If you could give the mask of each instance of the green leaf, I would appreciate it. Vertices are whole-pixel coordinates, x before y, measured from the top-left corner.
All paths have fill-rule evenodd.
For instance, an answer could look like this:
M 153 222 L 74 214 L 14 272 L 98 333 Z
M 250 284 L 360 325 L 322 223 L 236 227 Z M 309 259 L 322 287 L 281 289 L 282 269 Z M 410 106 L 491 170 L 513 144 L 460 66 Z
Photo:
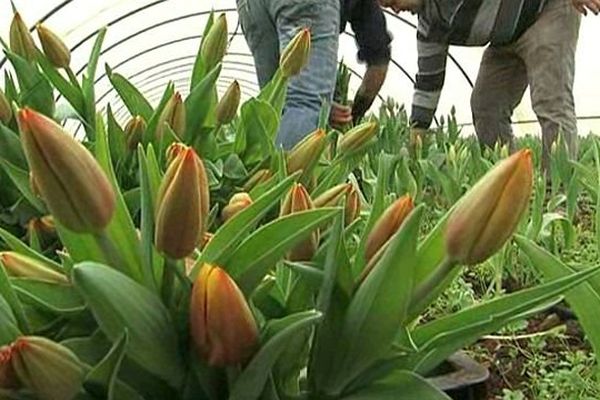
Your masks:
M 79 115 L 83 116 L 85 112 L 83 94 L 79 88 L 75 86 L 61 75 L 59 71 L 50 63 L 46 57 L 40 54 L 37 58 L 38 63 L 46 77 L 68 102 Z
M 16 293 L 18 293 L 23 302 L 31 303 L 37 307 L 50 312 L 63 314 L 80 312 L 85 309 L 85 305 L 81 296 L 75 290 L 72 286 L 24 278 L 12 278 L 10 281 Z
M 117 73 L 113 73 L 109 66 L 105 65 L 106 73 L 111 83 L 118 94 L 129 111 L 133 116 L 140 115 L 145 121 L 149 121 L 153 114 L 153 110 L 150 104 L 136 87 L 128 80 L 123 76 Z
M 107 106 L 107 133 L 111 157 L 114 162 L 124 162 L 128 151 L 125 134 L 123 130 L 116 120 L 109 103 Z
M 99 58 L 101 54 L 102 46 L 107 30 L 106 26 L 98 30 L 98 34 L 94 43 L 87 65 L 87 78 L 93 82 L 95 80 L 97 67 Z
M 178 388 L 185 375 L 182 365 L 174 325 L 168 311 L 157 296 L 123 274 L 115 270 L 100 264 L 87 262 L 76 265 L 73 270 L 73 282 L 84 298 L 104 334 L 113 342 L 117 341 L 126 327 L 130 336 L 130 342 L 127 348 L 127 355 L 143 368 L 163 379 L 174 388 Z
M 22 305 L 15 291 L 12 287 L 2 262 L 0 262 L 0 296 L 7 304 L 13 312 L 18 324 L 18 329 L 25 334 L 28 334 L 30 330 L 30 325 Z
M 201 37 L 200 45 L 195 59 L 191 78 L 190 87 L 190 93 L 199 82 L 204 78 L 206 71 L 203 60 L 201 56 L 201 50 L 203 46 L 205 40 L 214 22 L 214 10 L 211 9 L 211 11 L 205 24 L 203 33 Z
M 417 267 L 416 258 L 417 239 L 423 209 L 421 205 L 414 210 L 391 240 L 381 259 L 370 272 L 358 288 L 352 299 L 347 312 L 340 342 L 344 344 L 340 353 L 339 372 L 333 386 L 332 394 L 339 394 L 352 381 L 378 360 L 389 354 L 394 339 L 407 314 L 412 295 L 414 276 Z
M 160 116 L 162 113 L 166 105 L 174 93 L 174 86 L 171 81 L 167 86 L 160 101 L 148 123 L 146 131 L 144 133 L 142 143 L 147 144 L 153 140 L 154 138 Z
M 266 102 L 253 98 L 244 103 L 241 108 L 239 125 L 236 135 L 234 148 L 236 153 L 242 156 L 247 164 L 261 161 L 275 152 L 275 138 L 279 125 L 279 117 L 274 108 Z
M 0 158 L 2 158 L 14 165 L 22 169 L 27 169 L 27 162 L 21 144 L 19 135 L 0 122 Z
M 265 343 L 243 371 L 231 389 L 229 400 L 237 400 L 254 399 L 259 398 L 270 375 L 272 368 L 279 357 L 285 350 L 288 342 L 303 331 L 313 326 L 322 318 L 322 314 L 316 311 L 308 311 L 291 315 L 279 321 L 274 322 L 275 326 L 270 329 L 277 332 Z
M 211 95 L 215 87 L 215 85 L 221 71 L 221 64 L 218 64 L 215 68 L 206 75 L 193 89 L 185 101 L 186 113 L 186 128 L 185 139 L 190 140 L 199 132 L 211 110 Z
M 420 376 L 410 371 L 396 370 L 384 378 L 373 383 L 367 387 L 359 390 L 354 393 L 342 397 L 341 400 L 414 400 L 418 399 L 429 400 L 450 400 L 450 397 L 436 388 Z
M 87 374 L 83 385 L 86 391 L 95 397 L 110 400 L 116 399 L 115 394 L 115 384 L 120 367 L 124 357 L 128 342 L 127 330 L 125 330 L 119 339 L 115 343 L 104 359 Z
M 9 305 L 1 293 L 0 296 L 0 347 L 13 342 L 21 334 L 17 325 L 17 321 Z
M 46 208 L 40 199 L 33 193 L 31 189 L 29 175 L 28 171 L 22 169 L 5 160 L 0 160 L 0 164 L 4 170 L 21 193 L 34 208 L 40 213 L 46 213 Z
M 223 264 L 232 277 L 238 282 L 241 290 L 247 295 L 251 294 L 263 278 L 276 263 L 284 257 L 287 252 L 321 226 L 336 215 L 338 208 L 322 208 L 292 214 L 282 217 L 263 226 L 251 235 L 234 251 L 225 260 Z

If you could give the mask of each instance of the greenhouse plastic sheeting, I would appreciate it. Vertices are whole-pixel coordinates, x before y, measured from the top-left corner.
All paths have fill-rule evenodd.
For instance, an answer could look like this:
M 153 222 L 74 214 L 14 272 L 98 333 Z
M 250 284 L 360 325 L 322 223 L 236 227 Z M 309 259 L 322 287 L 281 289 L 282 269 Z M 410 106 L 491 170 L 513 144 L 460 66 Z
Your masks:
M 73 54 L 72 68 L 78 73 L 84 70 L 97 30 L 106 25 L 108 29 L 100 65 L 107 64 L 137 85 L 151 102 L 157 102 L 168 81 L 173 81 L 182 94 L 188 91 L 189 79 L 204 25 L 211 10 L 227 13 L 231 38 L 229 53 L 225 60 L 219 84 L 221 91 L 234 79 L 238 80 L 246 97 L 256 94 L 258 89 L 252 59 L 238 24 L 234 0 L 106 0 L 102 1 L 76 0 L 53 1 L 47 0 L 16 0 L 15 4 L 28 24 L 33 27 L 40 20 L 63 37 Z M 577 59 L 575 94 L 580 133 L 600 132 L 600 111 L 596 101 L 600 90 L 600 66 L 594 59 L 597 49 L 596 41 L 600 33 L 600 19 L 591 16 L 583 19 Z M 387 13 L 388 27 L 394 38 L 392 55 L 393 62 L 388 79 L 381 93 L 381 98 L 391 96 L 401 103 L 410 105 L 414 75 L 416 70 L 415 16 L 408 13 L 397 15 Z M 469 100 L 472 84 L 475 80 L 482 49 L 453 47 L 438 115 L 447 114 L 454 105 L 459 123 L 464 124 L 464 132 L 472 132 Z M 356 50 L 351 30 L 341 36 L 339 57 L 345 61 L 356 76 L 350 85 L 354 90 L 359 84 L 364 67 L 356 61 Z M 127 113 L 102 70 L 97 80 L 97 99 L 101 108 L 110 102 L 121 121 L 127 118 Z M 522 103 L 514 114 L 515 132 L 520 133 L 539 131 L 536 124 L 526 123 L 535 120 L 527 92 Z M 7 39 L 12 12 L 9 0 L 0 0 L 0 30 L 2 37 Z M 0 69 L 8 68 L 4 62 Z

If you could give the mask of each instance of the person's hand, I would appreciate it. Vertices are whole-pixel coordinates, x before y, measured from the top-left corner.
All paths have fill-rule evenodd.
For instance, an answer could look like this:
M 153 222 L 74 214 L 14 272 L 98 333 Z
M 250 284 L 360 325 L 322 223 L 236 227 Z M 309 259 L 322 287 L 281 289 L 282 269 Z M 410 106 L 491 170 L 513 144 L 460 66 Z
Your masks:
M 346 125 L 352 122 L 352 107 L 333 102 L 331 107 L 330 116 L 330 122 L 331 126 L 337 129 L 341 129 Z
M 584 15 L 587 15 L 588 10 L 597 15 L 600 13 L 600 0 L 572 0 L 573 5 L 578 11 Z
M 361 118 L 362 118 L 374 101 L 386 78 L 388 67 L 388 63 L 381 65 L 372 65 L 368 66 L 363 78 L 361 85 L 358 90 L 354 99 L 352 110 L 352 116 L 355 123 Z

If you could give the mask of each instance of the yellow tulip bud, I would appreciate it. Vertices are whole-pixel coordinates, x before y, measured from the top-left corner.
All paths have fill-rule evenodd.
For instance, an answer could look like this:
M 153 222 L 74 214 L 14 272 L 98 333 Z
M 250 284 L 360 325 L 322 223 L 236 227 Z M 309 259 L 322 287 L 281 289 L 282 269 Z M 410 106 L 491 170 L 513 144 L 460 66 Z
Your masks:
M 355 127 L 343 135 L 340 139 L 338 145 L 338 152 L 342 155 L 354 154 L 362 150 L 371 143 L 371 141 L 376 135 L 378 131 L 378 124 L 374 122 L 367 122 Z
M 0 347 L 0 389 L 17 389 L 21 386 L 13 367 L 11 362 L 13 353 L 13 347 L 10 345 Z
M 179 259 L 188 256 L 199 244 L 203 234 L 208 215 L 209 199 L 207 178 L 203 163 L 192 148 L 187 148 L 179 154 L 169 166 L 161 184 L 156 203 L 156 219 L 155 244 L 158 250 L 172 258 Z
M 1 122 L 6 125 L 11 121 L 12 117 L 12 109 L 10 104 L 4 93 L 0 90 L 0 122 Z
M 9 37 L 10 47 L 11 51 L 29 61 L 33 61 L 36 59 L 37 51 L 33 38 L 28 28 L 22 19 L 18 11 L 14 16 L 10 26 Z
M 346 196 L 345 215 L 345 224 L 348 225 L 355 221 L 360 215 L 361 203 L 359 194 L 356 188 L 351 184 Z
M 287 164 L 288 174 L 292 174 L 300 170 L 304 171 L 300 179 L 301 181 L 305 181 L 308 177 L 307 173 L 317 164 L 325 147 L 327 140 L 326 132 L 320 128 L 306 137 L 291 149 L 287 156 Z
M 240 101 L 241 97 L 241 92 L 239 84 L 237 81 L 233 81 L 217 105 L 215 112 L 216 120 L 219 125 L 224 125 L 229 123 L 235 118 Z
M 255 352 L 259 344 L 258 327 L 244 296 L 236 284 L 223 269 L 209 264 L 204 263 L 193 286 L 190 307 L 190 321 L 191 337 L 200 357 L 205 360 L 209 365 L 218 367 L 235 366 L 247 362 Z
M 221 14 L 214 22 L 202 44 L 201 53 L 201 57 L 205 64 L 207 70 L 213 69 L 217 64 L 221 62 L 226 52 L 228 31 L 227 22 L 225 14 Z
M 141 141 L 144 133 L 147 127 L 146 123 L 141 116 L 134 116 L 126 125 L 124 131 L 126 139 L 127 147 L 130 151 L 134 151 L 138 145 Z
M 344 197 L 348 192 L 351 189 L 352 185 L 346 183 L 337 185 L 321 194 L 321 195 L 314 199 L 313 203 L 315 208 L 330 207 L 334 207 L 340 205 Z
M 281 208 L 280 215 L 283 216 L 298 212 L 309 210 L 315 208 L 310 197 L 310 196 L 302 184 L 295 184 L 290 190 L 285 198 Z M 287 257 L 290 261 L 310 261 L 318 249 L 319 239 L 319 233 L 317 229 L 315 232 L 311 233 L 310 237 L 297 245 L 290 251 Z
M 105 228 L 111 220 L 115 209 L 115 194 L 111 184 L 101 167 L 87 149 L 52 120 L 28 108 L 24 108 L 17 114 L 23 147 L 32 173 L 39 191 L 52 214 L 60 223 L 70 230 L 81 233 L 98 232 Z
M 156 130 L 156 137 L 159 139 L 163 137 L 165 133 L 166 125 L 168 125 L 179 138 L 182 138 L 185 133 L 186 127 L 186 110 L 181 96 L 179 92 L 176 92 L 168 101 L 159 117 Z
M 448 219 L 445 236 L 447 255 L 450 261 L 467 265 L 473 265 L 483 262 L 501 248 L 512 235 L 528 206 L 533 184 L 533 169 L 530 150 L 525 149 L 500 162 L 467 192 L 455 207 Z
M 227 206 L 224 207 L 222 213 L 222 218 L 224 222 L 230 219 L 238 213 L 246 208 L 252 204 L 252 199 L 247 193 L 243 192 L 234 195 L 230 200 Z
M 68 48 L 60 38 L 53 32 L 41 24 L 37 24 L 36 27 L 39 39 L 44 53 L 47 59 L 57 68 L 63 68 L 65 69 L 69 67 L 71 59 L 71 54 Z
M 272 177 L 272 172 L 267 169 L 258 170 L 244 185 L 242 189 L 246 192 L 250 192 L 253 189 L 258 185 L 267 181 Z
M 280 60 L 280 70 L 283 76 L 287 78 L 292 77 L 300 73 L 301 71 L 308 62 L 310 56 L 311 44 L 311 34 L 309 28 L 304 28 L 295 35 L 282 52 Z
M 13 277 L 26 278 L 60 284 L 68 284 L 69 282 L 66 276 L 57 272 L 50 267 L 45 265 L 40 261 L 24 255 L 11 251 L 6 251 L 4 252 L 0 252 L 0 262 L 4 267 L 8 275 Z

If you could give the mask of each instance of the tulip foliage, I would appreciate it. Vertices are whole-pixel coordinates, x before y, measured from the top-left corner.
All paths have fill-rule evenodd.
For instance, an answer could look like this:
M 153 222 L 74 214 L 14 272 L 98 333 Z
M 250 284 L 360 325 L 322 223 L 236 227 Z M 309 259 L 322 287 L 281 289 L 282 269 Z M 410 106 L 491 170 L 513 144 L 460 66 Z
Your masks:
M 179 93 L 169 84 L 160 103 L 153 106 L 126 78 L 107 66 L 107 75 L 132 118 L 118 122 L 110 107 L 97 113 L 93 84 L 104 32 L 100 31 L 83 80 L 70 71 L 68 49 L 50 27 L 38 27 L 41 50 L 17 13 L 10 34 L 10 45 L 6 50 L 17 80 L 9 73 L 0 100 L 0 163 L 6 196 L 19 198 L 16 210 L 27 216 L 26 231 L 19 223 L 0 227 L 0 397 L 14 399 L 276 399 L 449 399 L 427 379 L 453 353 L 481 337 L 558 301 L 562 294 L 592 277 L 599 268 L 553 272 L 546 283 L 435 319 L 422 322 L 420 317 L 464 267 L 472 268 L 490 257 L 509 241 L 527 210 L 534 184 L 531 152 L 525 149 L 487 168 L 468 192 L 432 226 L 425 223 L 426 208 L 417 193 L 389 192 L 391 180 L 408 167 L 406 159 L 377 154 L 375 181 L 358 180 L 356 169 L 371 161 L 380 130 L 376 120 L 366 121 L 344 134 L 318 129 L 287 153 L 275 148 L 274 142 L 288 78 L 301 71 L 310 55 L 310 32 L 302 29 L 282 54 L 280 70 L 258 96 L 240 105 L 240 86 L 235 82 L 219 100 L 216 85 L 227 43 L 226 17 L 211 17 L 198 52 L 188 94 Z M 69 103 L 86 134 L 78 141 L 55 112 L 55 93 Z

